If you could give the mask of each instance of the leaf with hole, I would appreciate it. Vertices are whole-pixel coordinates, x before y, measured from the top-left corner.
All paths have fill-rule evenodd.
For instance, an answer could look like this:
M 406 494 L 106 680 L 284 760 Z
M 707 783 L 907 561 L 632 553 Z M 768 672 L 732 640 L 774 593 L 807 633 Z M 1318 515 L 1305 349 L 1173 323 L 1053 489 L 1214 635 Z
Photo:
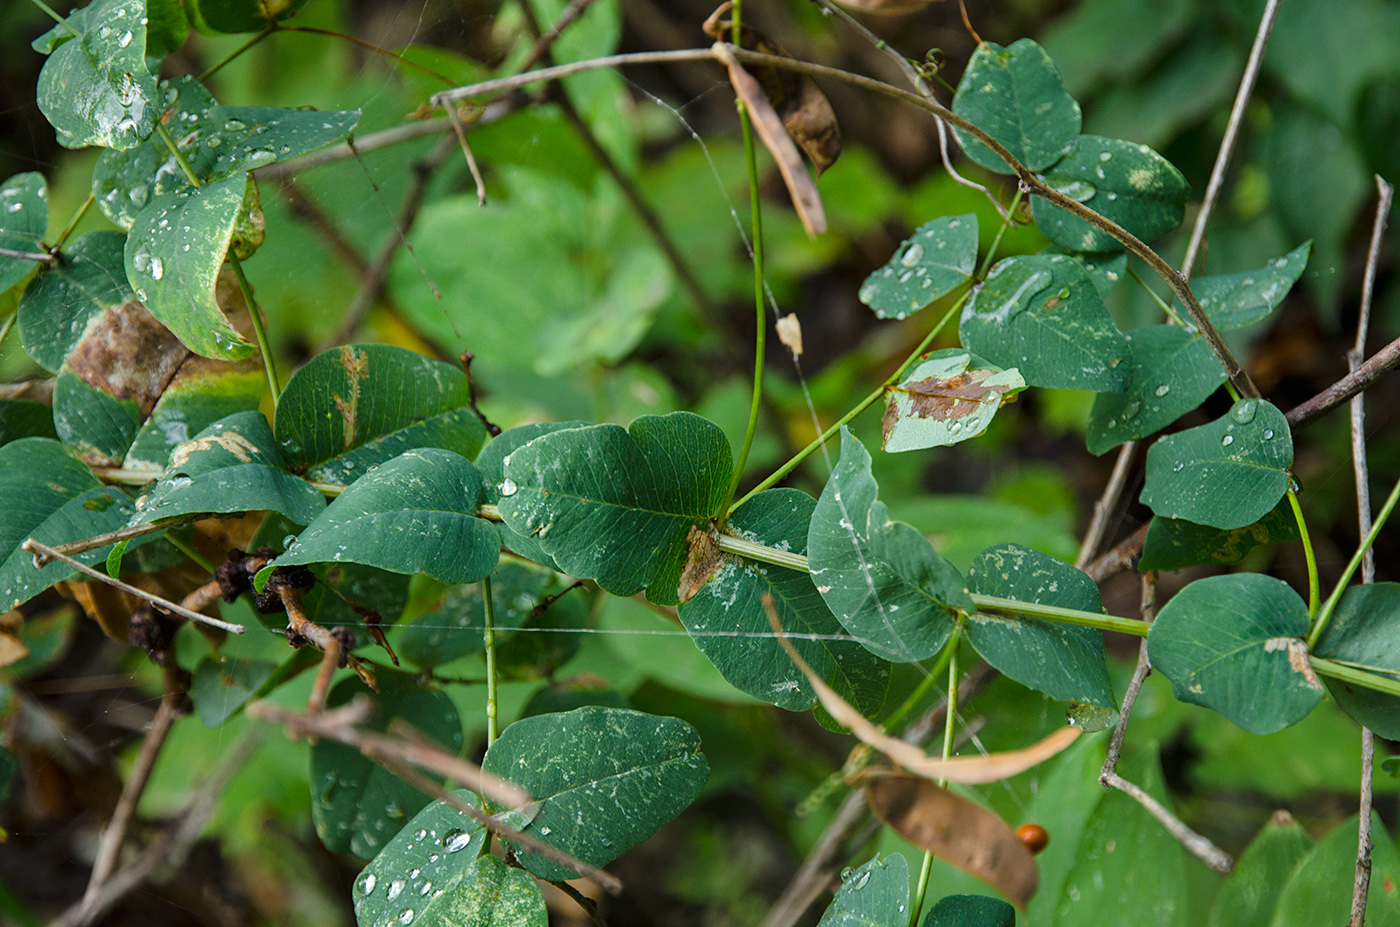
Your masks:
M 975 213 L 934 219 L 925 224 L 906 240 L 884 266 L 867 277 L 859 290 L 859 298 L 880 318 L 903 319 L 972 279 L 976 264 L 978 241 L 978 225 Z
M 54 128 L 60 144 L 70 149 L 94 145 L 115 149 L 133 148 L 153 132 L 158 114 L 156 77 L 149 72 L 145 60 L 147 32 L 146 0 L 93 0 L 77 26 L 82 35 L 54 46 L 40 73 L 37 91 L 38 106 Z
M 48 220 L 47 184 L 43 175 L 36 172 L 26 172 L 11 176 L 0 185 L 0 248 L 31 253 L 44 253 L 43 242 Z M 0 256 L 0 292 L 4 292 L 23 280 L 34 269 L 36 262 L 20 258 Z
M 844 870 L 841 882 L 817 927 L 897 927 L 908 923 L 907 909 L 910 899 L 908 863 L 902 854 L 894 853 L 882 859 L 877 856 L 861 866 Z
M 979 435 L 989 426 L 996 412 L 1027 386 L 1016 369 L 1002 370 L 963 350 L 954 348 L 932 352 L 910 370 L 901 384 L 888 388 L 886 410 L 882 418 L 883 450 L 894 452 L 952 445 Z
M 428 804 L 428 797 L 372 761 L 353 746 L 322 739 L 311 746 L 311 789 L 313 821 L 325 847 L 335 853 L 351 853 L 365 859 L 373 858 L 418 810 Z M 425 738 L 454 756 L 462 747 L 462 729 L 457 711 L 447 694 L 418 686 L 410 676 L 378 667 L 376 671 L 379 691 L 376 696 L 357 677 L 346 678 L 332 688 L 327 698 L 327 709 L 347 704 L 357 696 L 371 697 L 374 705 L 373 715 L 357 729 L 383 733 L 394 720 L 406 722 Z
M 870 454 L 843 425 L 840 461 L 829 479 L 812 515 L 807 542 L 811 576 L 827 605 L 850 634 L 876 655 L 895 662 L 912 662 L 928 658 L 939 651 L 952 633 L 956 614 L 976 612 L 959 572 L 940 556 L 920 533 L 905 523 L 891 520 L 886 506 L 876 498 L 878 487 L 872 475 Z
M 1202 404 L 1227 379 L 1224 370 L 1201 335 L 1175 325 L 1150 325 L 1134 329 L 1126 334 L 1131 350 L 1128 388 L 1122 393 L 1101 392 L 1096 395 L 1086 432 L 1086 444 L 1091 453 L 1101 454 L 1128 441 L 1151 435 Z
M 1180 225 L 1191 189 L 1179 170 L 1149 146 L 1084 134 L 1079 137 L 1072 151 L 1042 178 L 1050 186 L 1116 224 L 1145 242 L 1160 238 Z M 1032 199 L 1032 213 L 1038 227 L 1055 243 L 1076 251 L 1110 251 L 1124 247 L 1114 236 L 1040 197 Z
M 734 463 L 729 445 L 718 426 L 690 412 L 677 412 L 662 416 L 642 416 L 625 429 L 609 424 L 564 430 L 540 436 L 511 453 L 504 480 L 516 488 L 501 498 L 499 508 L 507 526 L 516 533 L 534 537 L 565 573 L 596 580 L 602 588 L 617 595 L 632 595 L 645 589 L 650 600 L 658 604 L 678 604 L 678 586 L 687 553 L 686 538 L 692 526 L 704 531 L 724 500 Z
M 969 640 L 981 656 L 1002 673 L 1031 688 L 1061 700 L 1106 707 L 1117 707 L 1108 674 L 1102 633 L 1093 629 L 1011 615 L 996 615 L 983 611 L 968 617 L 966 628 Z M 1004 543 L 982 551 L 967 572 L 969 587 L 974 593 L 1097 613 L 1103 611 L 1098 587 L 1086 574 L 1066 563 L 1018 544 Z
M 1130 382 L 1131 347 L 1107 311 L 1088 272 L 1071 257 L 1051 254 L 1010 257 L 999 262 L 963 310 L 959 331 L 965 348 L 1004 368 L 1017 368 L 1029 386 L 1122 392 Z
M 1154 668 L 1170 680 L 1177 699 L 1213 709 L 1249 733 L 1265 734 L 1280 730 L 1304 718 L 1321 699 L 1323 687 L 1312 669 L 1303 637 L 1310 627 L 1307 605 L 1285 582 L 1260 574 L 1236 574 L 1196 580 L 1171 599 L 1161 610 L 1148 635 L 1148 653 Z
M 1221 886 L 1212 906 L 1207 927 L 1268 927 L 1272 920 L 1282 891 L 1294 869 L 1308 854 L 1314 844 L 1312 837 L 1287 811 L 1276 811 L 1241 854 L 1227 879 Z
M 1191 287 L 1207 315 L 1218 330 L 1236 329 L 1263 319 L 1280 304 L 1303 273 L 1313 246 L 1310 240 L 1283 256 L 1270 261 L 1265 267 L 1252 271 L 1199 277 L 1191 281 Z
M 1071 151 L 1079 132 L 1082 118 L 1079 105 L 1064 89 L 1059 72 L 1042 47 L 1030 39 L 1021 39 L 1006 48 L 994 43 L 980 43 L 960 80 L 953 102 L 953 112 L 975 124 L 1003 146 L 1027 168 L 1037 171 L 1050 167 Z M 954 130 L 968 157 L 982 167 L 1001 173 L 1011 173 L 1010 167 L 988 147 L 960 129 Z
M 1300 536 L 1296 517 L 1286 499 L 1281 501 L 1260 520 L 1240 528 L 1224 530 L 1183 520 L 1157 516 L 1150 521 L 1139 565 L 1142 570 L 1177 570 L 1201 564 L 1235 564 L 1241 562 L 1250 551 L 1261 545 L 1283 543 L 1298 540 Z
M 791 643 L 820 676 L 863 714 L 874 714 L 883 705 L 890 674 L 889 664 L 852 640 L 833 640 L 843 629 L 826 605 L 807 572 L 742 559 L 713 550 L 713 573 L 697 593 L 679 606 L 679 617 L 698 647 L 733 686 L 785 710 L 806 711 L 817 702 L 811 686 L 773 637 L 761 597 L 770 595 L 784 631 L 793 636 Z M 760 493 L 737 510 L 728 522 L 727 533 L 796 554 L 806 555 L 808 529 L 817 501 L 796 489 L 778 489 Z
M 331 349 L 319 354 L 292 375 L 278 402 L 273 431 L 291 465 L 316 480 L 347 485 L 371 469 L 413 448 L 441 448 L 470 459 L 476 456 L 487 437 L 485 427 L 469 406 L 471 395 L 467 378 L 462 369 L 392 345 L 354 344 Z
M 1391 678 L 1400 677 L 1400 639 L 1396 633 L 1400 625 L 1400 583 L 1376 583 L 1351 587 L 1344 593 L 1315 648 L 1316 655 Z M 1386 739 L 1400 738 L 1400 699 L 1329 678 L 1326 685 L 1340 708 L 1358 721 Z
M 446 583 L 475 582 L 491 574 L 500 555 L 497 533 L 476 514 L 483 490 L 479 473 L 470 462 L 456 453 L 436 448 L 425 448 L 406 452 L 360 478 L 329 504 L 301 533 L 287 551 L 257 574 L 257 586 L 261 588 L 272 568 L 315 563 L 356 563 L 400 574 L 424 573 Z
M 1290 484 L 1294 445 L 1286 417 L 1272 404 L 1262 400 L 1247 399 L 1236 402 L 1227 414 L 1216 421 L 1159 439 L 1147 452 L 1146 481 L 1140 500 L 1158 514 L 1227 530 L 1248 526 L 1264 517 L 1284 496 Z
M 510 724 L 488 750 L 482 768 L 520 786 L 539 803 L 539 811 L 523 831 L 593 866 L 603 866 L 647 838 L 691 804 L 702 790 L 709 772 L 695 729 L 683 721 L 628 710 L 591 706 L 560 714 L 537 715 Z M 516 850 L 523 867 L 544 879 L 568 879 L 576 874 L 540 856 Z

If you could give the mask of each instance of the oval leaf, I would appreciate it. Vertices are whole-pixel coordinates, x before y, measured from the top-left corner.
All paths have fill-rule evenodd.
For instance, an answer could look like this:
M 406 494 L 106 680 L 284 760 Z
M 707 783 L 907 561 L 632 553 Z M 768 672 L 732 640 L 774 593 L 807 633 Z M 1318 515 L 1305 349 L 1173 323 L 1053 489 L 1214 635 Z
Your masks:
M 1314 844 L 1313 838 L 1285 811 L 1278 811 L 1273 815 L 1240 856 L 1213 903 L 1207 927 L 1268 927 L 1273 917 L 1281 892 L 1295 868 L 1308 854 Z
M 858 297 L 881 318 L 902 319 L 972 279 L 977 255 L 978 225 L 975 213 L 935 219 L 923 225 L 904 242 L 883 268 L 872 273 L 861 286 Z
M 126 453 L 123 468 L 162 470 L 177 446 L 185 443 L 215 422 L 233 414 L 257 409 L 266 387 L 266 381 L 259 361 L 251 358 L 233 365 L 191 355 L 187 357 L 145 420 Z
M 43 240 L 47 227 L 48 215 L 47 186 L 44 176 L 36 172 L 26 172 L 12 176 L 0 184 L 0 248 L 33 253 L 44 252 Z M 21 258 L 0 257 L 0 292 L 7 290 L 24 279 L 35 266 L 35 262 Z
M 882 859 L 877 856 L 862 866 L 846 870 L 842 875 L 842 883 L 819 922 L 817 927 L 893 927 L 908 923 L 907 909 L 910 894 L 908 863 L 902 854 L 894 853 Z
M 1304 718 L 1321 699 L 1323 687 L 1309 664 L 1307 647 L 1302 638 L 1310 628 L 1307 605 L 1286 583 L 1259 573 L 1211 577 L 1191 583 L 1166 604 L 1153 624 L 1148 639 L 1148 651 L 1153 667 L 1171 680 L 1177 699 L 1215 709 L 1242 729 L 1257 734 L 1274 733 Z
M 960 334 L 965 347 L 1003 368 L 1016 367 L 1030 386 L 1121 392 L 1130 381 L 1128 341 L 1109 315 L 1086 269 L 1071 257 L 1053 254 L 1012 257 L 999 262 L 962 312 Z
M 959 349 L 945 349 L 931 354 L 912 369 L 901 383 L 888 389 L 886 411 L 882 419 L 883 449 L 892 452 L 951 445 L 981 434 L 989 425 L 997 410 L 1027 386 L 1017 370 L 1001 370 Z
M 1261 519 L 1281 500 L 1289 486 L 1294 447 L 1286 417 L 1272 404 L 1262 400 L 1247 399 L 1235 403 L 1229 413 L 1213 422 L 1159 439 L 1149 450 L 1146 461 L 1146 481 L 1140 500 L 1158 514 L 1227 530 L 1244 527 Z
M 603 866 L 648 837 L 692 803 L 705 784 L 709 771 L 695 730 L 683 721 L 623 709 L 589 706 L 565 713 L 533 716 L 510 724 L 488 750 L 482 768 L 522 787 L 541 807 L 524 831 L 593 866 Z M 522 866 L 543 879 L 567 879 L 577 875 L 544 858 L 517 850 Z
M 1005 47 L 992 43 L 980 43 L 964 73 L 953 100 L 953 111 L 984 130 L 1030 170 L 1044 170 L 1069 153 L 1079 133 L 1082 118 L 1079 104 L 1065 91 L 1058 70 L 1040 45 L 1027 37 Z M 968 157 L 983 168 L 1009 174 L 1011 169 L 989 148 L 961 131 L 954 129 Z
M 532 423 L 507 430 L 493 438 L 476 458 L 476 465 L 482 475 L 484 486 L 483 503 L 499 504 L 503 487 L 514 491 L 514 484 L 505 484 L 505 467 L 513 452 L 538 437 L 566 429 L 587 427 L 590 422 L 576 420 L 561 422 Z M 558 567 L 545 551 L 540 540 L 534 536 L 518 533 L 502 522 L 498 527 L 502 537 L 502 543 L 513 552 L 552 568 Z
M 1190 284 L 1207 315 L 1218 330 L 1229 330 L 1242 327 L 1264 318 L 1280 304 L 1305 269 L 1311 250 L 1311 242 L 1306 242 L 1288 254 L 1271 261 L 1263 268 L 1254 271 L 1198 277 Z
M 1354 816 L 1332 830 L 1295 869 L 1279 896 L 1270 927 L 1316 927 L 1321 924 L 1347 922 L 1351 907 L 1358 840 L 1359 818 Z M 1376 925 L 1400 923 L 1400 857 L 1379 815 L 1374 815 L 1372 821 L 1371 883 L 1367 897 L 1366 922 Z
M 1316 655 L 1392 677 L 1400 675 L 1400 583 L 1378 583 L 1352 587 L 1344 593 L 1330 621 L 1316 644 Z M 1386 739 L 1400 737 L 1400 699 L 1339 681 L 1328 679 L 1327 684 L 1339 707 L 1361 723 Z
M 1157 516 L 1150 521 L 1138 567 L 1143 570 L 1179 570 L 1185 567 L 1203 564 L 1231 565 L 1241 562 L 1248 553 L 1260 545 L 1295 541 L 1300 537 L 1297 520 L 1286 500 L 1282 500 L 1259 521 L 1241 528 L 1223 530 L 1183 520 Z

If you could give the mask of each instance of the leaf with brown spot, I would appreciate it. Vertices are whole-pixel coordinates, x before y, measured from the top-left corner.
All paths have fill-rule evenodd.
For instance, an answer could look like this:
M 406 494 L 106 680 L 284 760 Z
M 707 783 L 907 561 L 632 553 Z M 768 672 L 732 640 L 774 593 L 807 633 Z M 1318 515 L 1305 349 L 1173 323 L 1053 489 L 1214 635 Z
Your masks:
M 712 532 L 692 525 L 687 535 L 688 555 L 680 579 L 678 589 L 678 599 L 681 604 L 689 601 L 718 571 L 722 563 L 721 555 Z
M 946 349 L 929 355 L 898 385 L 888 390 L 886 411 L 882 419 L 883 446 L 886 451 L 893 452 L 951 445 L 979 435 L 987 428 L 998 409 L 1027 386 L 1016 369 L 1002 370 L 961 349 Z
M 841 151 L 841 139 L 838 121 L 829 101 L 809 75 L 768 66 L 755 66 L 752 72 L 790 137 L 800 146 L 814 166 L 818 177 L 837 160 Z M 751 27 L 744 26 L 737 44 L 743 48 L 786 58 L 792 57 L 777 43 Z M 724 2 L 704 23 L 704 32 L 720 41 L 734 42 L 732 20 L 720 18 L 733 7 L 731 2 Z
M 1031 852 L 1005 821 L 991 811 L 918 776 L 874 772 L 865 776 L 865 794 L 872 812 L 905 840 L 987 883 L 1024 910 L 1038 887 L 1039 872 Z

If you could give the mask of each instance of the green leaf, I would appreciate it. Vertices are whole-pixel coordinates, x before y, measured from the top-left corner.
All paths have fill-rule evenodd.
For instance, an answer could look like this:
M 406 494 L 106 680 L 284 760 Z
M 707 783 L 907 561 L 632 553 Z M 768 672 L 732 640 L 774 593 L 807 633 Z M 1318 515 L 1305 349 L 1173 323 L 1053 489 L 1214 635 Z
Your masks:
M 499 504 L 505 476 L 506 462 L 513 452 L 535 438 L 557 431 L 588 426 L 590 422 L 576 421 L 534 423 L 509 429 L 492 439 L 477 457 L 476 464 L 482 475 L 484 487 L 483 503 Z M 502 522 L 498 527 L 503 545 L 519 555 L 551 567 L 558 567 L 544 550 L 540 540 L 533 536 L 518 533 Z
M 207 35 L 217 35 L 260 31 L 273 23 L 290 17 L 305 4 L 307 0 L 186 0 L 190 19 L 195 28 Z
M 163 57 L 180 49 L 190 32 L 190 23 L 180 0 L 147 0 L 147 54 L 156 57 Z
M 87 383 L 65 365 L 55 380 L 53 405 L 55 431 L 62 442 L 87 462 L 96 466 L 119 466 L 141 425 L 141 409 L 134 399 L 119 399 Z
M 806 711 L 817 702 L 810 684 L 774 638 L 761 597 L 770 595 L 784 630 L 795 637 L 790 642 L 815 671 L 864 715 L 874 714 L 883 704 L 890 674 L 889 664 L 853 641 L 831 639 L 843 632 L 840 624 L 827 607 L 808 573 L 720 554 L 713 577 L 694 596 L 679 606 L 679 617 L 697 645 L 730 684 L 762 700 L 789 710 Z M 782 550 L 806 555 L 808 530 L 817 501 L 794 488 L 765 491 L 744 504 L 728 521 L 728 533 Z
M 1241 562 L 1247 554 L 1257 546 L 1293 541 L 1299 538 L 1298 523 L 1287 501 L 1283 499 L 1259 521 L 1241 528 L 1223 530 L 1183 520 L 1157 516 L 1150 521 L 1139 566 L 1143 570 L 1177 570 L 1200 564 L 1233 564 Z
M 1101 454 L 1128 441 L 1151 435 L 1200 405 L 1227 379 L 1224 371 L 1202 336 L 1177 325 L 1150 325 L 1134 329 L 1126 334 L 1131 350 L 1128 388 L 1122 393 L 1101 392 L 1096 395 L 1086 433 L 1086 443 L 1091 453 Z
M 460 455 L 434 447 L 406 452 L 359 479 L 328 505 L 303 531 L 287 551 L 262 570 L 256 578 L 260 589 L 272 568 L 313 563 L 357 563 L 401 574 L 424 573 L 446 583 L 476 582 L 493 572 L 499 556 L 498 536 L 489 524 L 476 516 L 482 492 L 481 478 L 473 465 Z
M 1036 859 L 1040 875 L 1040 884 L 1027 909 L 1030 924 L 1054 924 L 1056 907 L 1065 894 L 1066 879 L 1078 862 L 1078 848 L 1086 827 L 1095 810 L 1109 792 L 1097 783 L 1105 755 L 1105 738 L 1081 737 L 1038 776 L 1037 787 L 1024 820 L 1040 823 L 1050 836 L 1050 844 Z M 1093 922 L 1078 922 L 1090 927 Z
M 407 819 L 428 803 L 428 797 L 373 762 L 353 746 L 322 739 L 311 747 L 311 786 L 313 819 L 319 836 L 329 851 L 340 853 L 349 852 L 368 860 L 402 828 Z M 418 687 L 411 677 L 380 668 L 376 672 L 379 689 L 377 697 L 357 678 L 348 677 L 333 687 L 327 698 L 328 709 L 345 704 L 358 695 L 373 697 L 374 713 L 358 729 L 383 733 L 394 720 L 402 720 L 453 755 L 462 747 L 462 730 L 457 711 L 447 694 Z
M 1040 251 L 1041 254 L 1063 254 L 1074 260 L 1086 270 L 1100 296 L 1104 297 L 1116 287 L 1126 274 L 1127 264 L 1127 256 L 1124 251 L 1086 252 L 1070 250 L 1053 244 Z
M 525 871 L 510 866 L 490 854 L 476 857 L 463 853 L 465 867 L 451 876 L 444 890 L 424 877 L 425 894 L 432 891 L 431 897 L 405 896 L 403 900 L 372 910 L 365 904 L 365 913 L 357 904 L 357 917 L 361 927 L 391 927 L 411 921 L 423 927 L 457 927 L 462 924 L 477 927 L 547 927 L 549 919 L 543 893 L 535 878 Z
M 123 465 L 126 469 L 163 469 L 177 446 L 185 443 L 215 422 L 233 414 L 257 409 L 266 387 L 266 379 L 259 363 L 248 361 L 231 368 L 223 363 L 187 357 L 174 378 L 164 390 L 127 450 Z
M 48 218 L 47 185 L 44 176 L 36 172 L 26 172 L 11 176 L 0 185 L 0 248 L 33 253 L 42 253 Z M 33 270 L 36 262 L 18 258 L 0 257 L 0 293 L 19 283 Z
M 52 407 L 46 403 L 25 399 L 2 399 L 0 403 L 0 446 L 24 437 L 36 437 L 57 438 L 56 432 L 54 428 Z
M 1235 329 L 1263 319 L 1281 303 L 1302 274 L 1308 261 L 1312 245 L 1309 241 L 1258 270 L 1198 277 L 1191 282 L 1191 287 L 1209 318 L 1219 331 Z
M 872 273 L 861 286 L 858 297 L 880 318 L 902 319 L 972 279 L 976 264 L 978 240 L 978 225 L 975 213 L 935 219 L 923 225 L 904 242 L 883 268 Z
M 148 310 L 190 349 L 203 356 L 233 361 L 257 350 L 232 327 L 214 297 L 218 274 L 225 259 L 250 178 L 240 175 L 198 189 L 189 188 L 153 197 L 145 209 L 136 215 L 125 245 L 126 276 Z
M 1027 386 L 1016 369 L 1002 370 L 963 350 L 954 348 L 932 352 L 912 368 L 901 383 L 887 390 L 887 408 L 882 420 L 883 450 L 893 452 L 951 445 L 980 435 L 990 424 L 996 412 Z
M 1006 48 L 990 42 L 979 44 L 960 81 L 953 102 L 953 111 L 976 125 L 1001 144 L 1026 167 L 1038 171 L 1049 167 L 1070 152 L 1080 129 L 1082 117 L 1079 105 L 1064 89 L 1059 73 L 1043 48 L 1031 39 L 1021 39 Z M 980 166 L 1001 173 L 1010 173 L 1010 169 L 991 149 L 959 130 L 954 130 L 968 157 Z
M 1276 910 L 1280 895 L 1291 874 L 1313 846 L 1313 838 L 1286 812 L 1276 812 L 1254 838 L 1238 859 L 1230 875 L 1221 887 L 1212 907 L 1207 927 L 1268 927 Z
M 1354 816 L 1328 834 L 1297 867 L 1279 895 L 1271 927 L 1316 927 L 1321 924 L 1346 923 L 1349 915 L 1358 842 L 1358 818 Z M 1366 916 L 1367 923 L 1378 925 L 1400 923 L 1400 857 L 1379 815 L 1372 815 L 1372 869 Z
M 1029 687 L 1058 699 L 1106 707 L 1117 707 L 1108 675 L 1102 633 L 1093 629 L 1014 616 L 1002 616 L 982 612 L 969 616 L 966 627 L 970 643 L 997 670 Z M 1006 543 L 982 551 L 967 572 L 969 588 L 975 593 L 1092 612 L 1103 611 L 1098 586 L 1081 571 L 1068 564 L 1018 544 Z
M 284 464 L 264 415 L 257 411 L 244 411 L 222 418 L 200 432 L 193 440 L 176 447 L 160 480 L 137 500 L 134 524 L 144 524 L 196 514 L 222 514 L 267 510 L 279 512 L 296 525 L 310 525 L 326 507 L 324 497 L 306 481 L 282 470 Z
M 1250 733 L 1265 734 L 1280 730 L 1304 718 L 1321 699 L 1323 688 L 1309 664 L 1307 647 L 1302 638 L 1310 628 L 1307 605 L 1286 583 L 1259 573 L 1210 577 L 1191 583 L 1168 602 L 1153 624 L 1147 642 L 1153 667 L 1170 680 L 1177 699 L 1211 708 Z
M 907 909 L 910 899 L 908 863 L 901 853 L 893 853 L 882 859 L 877 856 L 865 864 L 842 872 L 842 883 L 819 922 L 818 927 L 903 927 L 910 921 Z
M 125 235 L 119 232 L 99 231 L 82 235 L 64 250 L 64 262 L 43 268 L 26 289 L 20 300 L 17 317 L 22 347 L 44 369 L 57 373 L 65 359 L 79 343 L 92 322 L 110 308 L 120 307 L 136 298 L 127 281 L 123 254 Z
M 1031 386 L 1122 392 L 1130 382 L 1130 345 L 1108 313 L 1089 274 L 1077 261 L 1065 255 L 1016 256 L 999 261 L 964 309 L 959 330 L 965 348 L 1004 368 L 1016 367 Z
M 939 555 L 922 535 L 908 524 L 891 520 L 885 504 L 876 499 L 878 486 L 871 473 L 871 458 L 860 442 L 843 425 L 840 461 L 826 484 L 812 517 L 807 541 L 811 576 L 828 606 L 852 636 L 878 656 L 897 662 L 915 662 L 938 653 L 953 631 L 955 614 L 976 612 L 959 573 Z
M 709 771 L 695 730 L 683 721 L 628 710 L 591 706 L 565 713 L 534 716 L 512 723 L 489 748 L 482 767 L 522 787 L 541 807 L 524 831 L 594 866 L 603 866 L 647 838 L 691 804 L 703 788 Z M 577 875 L 537 855 L 518 851 L 521 865 L 543 879 L 567 879 Z
M 465 373 L 459 368 L 395 346 L 362 344 L 330 349 L 319 354 L 293 374 L 280 398 L 273 430 L 291 464 L 319 481 L 349 484 L 373 467 L 415 448 L 441 448 L 470 459 L 476 456 L 487 436 L 484 426 L 469 407 L 470 391 Z
M 1015 907 L 1001 899 L 976 895 L 951 895 L 940 900 L 928 913 L 923 922 L 923 927 L 1014 927 L 1016 920 Z
M 595 580 L 607 591 L 624 596 L 647 590 L 648 598 L 658 604 L 678 604 L 677 589 L 686 555 L 686 535 L 693 526 L 704 530 L 724 500 L 733 466 L 731 448 L 718 426 L 690 412 L 677 412 L 662 416 L 642 416 L 625 429 L 609 424 L 559 431 L 539 437 L 510 454 L 499 508 L 507 526 L 519 534 L 533 536 L 566 573 Z
M 1086 135 L 1079 137 L 1073 150 L 1043 177 L 1047 184 L 1147 242 L 1158 238 L 1180 225 L 1191 189 L 1179 170 L 1150 147 L 1125 141 Z M 1032 213 L 1037 226 L 1053 241 L 1075 251 L 1110 251 L 1124 247 L 1116 238 L 1038 196 L 1032 200 Z
M 1378 583 L 1351 587 L 1344 594 L 1323 633 L 1316 643 L 1315 652 L 1318 656 L 1355 666 L 1390 677 L 1400 676 L 1400 640 L 1395 632 L 1400 625 L 1400 583 Z M 1328 678 L 1327 686 L 1339 707 L 1349 715 L 1384 738 L 1393 739 L 1400 735 L 1400 699 Z
M 189 696 L 202 722 L 210 728 L 219 727 L 245 705 L 271 676 L 276 667 L 274 663 L 261 660 L 236 658 L 217 653 L 210 653 L 195 666 Z
M 607 277 L 603 289 L 592 303 L 568 319 L 560 319 L 549 329 L 534 367 L 541 376 L 558 376 L 593 361 L 615 366 L 634 350 L 650 328 L 657 311 L 673 293 L 674 279 L 670 266 L 659 251 L 633 246 L 617 258 L 617 265 Z
M 55 129 L 59 143 L 68 148 L 80 148 L 92 145 L 116 149 L 133 148 L 154 131 L 158 111 L 156 78 L 146 69 L 146 0 L 93 0 L 82 19 L 82 36 L 54 47 L 40 74 L 37 91 L 38 106 Z
M 1146 482 L 1140 500 L 1158 514 L 1227 530 L 1244 527 L 1259 520 L 1274 508 L 1289 488 L 1294 446 L 1286 417 L 1272 404 L 1262 400 L 1246 399 L 1235 403 L 1229 413 L 1213 422 L 1159 439 L 1149 450 L 1146 462 Z

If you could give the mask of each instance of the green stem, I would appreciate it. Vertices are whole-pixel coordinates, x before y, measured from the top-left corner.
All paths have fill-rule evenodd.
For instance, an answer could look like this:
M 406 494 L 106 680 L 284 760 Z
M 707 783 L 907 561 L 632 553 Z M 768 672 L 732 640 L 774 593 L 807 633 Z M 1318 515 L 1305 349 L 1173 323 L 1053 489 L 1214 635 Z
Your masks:
M 181 541 L 168 531 L 164 536 L 165 540 L 205 571 L 211 574 L 216 573 L 216 566 L 187 544 Z
M 1310 663 L 1315 673 L 1376 691 L 1395 696 L 1400 696 L 1400 680 L 1388 674 L 1366 672 L 1332 660 L 1311 656 Z
M 158 119 L 155 125 L 156 131 L 172 153 L 181 169 L 191 184 L 197 189 L 203 186 L 183 152 L 179 148 L 177 143 L 163 122 Z
M 199 75 L 197 79 L 201 84 L 206 81 L 225 66 L 259 43 L 264 39 L 279 29 L 277 24 L 273 23 L 212 66 Z
M 1019 187 L 999 227 L 996 235 L 981 266 L 976 274 L 978 279 L 985 279 L 986 274 L 996 254 L 1002 239 L 1023 196 L 1023 192 Z
M 81 34 L 69 24 L 65 18 L 54 10 L 42 0 L 30 0 L 33 4 L 42 10 L 59 24 L 64 26 L 76 37 Z
M 952 754 L 956 725 L 958 694 L 959 668 L 957 653 L 960 634 L 956 630 L 945 649 L 949 655 L 948 664 L 947 706 L 945 714 L 944 737 L 941 756 L 945 760 L 949 759 Z M 911 904 L 909 927 L 916 927 L 925 902 L 931 872 L 933 856 L 932 852 L 926 850 L 916 891 Z M 940 780 L 937 785 L 946 786 L 946 781 Z
M 951 647 L 946 644 L 936 661 L 925 677 L 900 707 L 880 723 L 881 728 L 887 731 L 891 729 L 918 706 L 945 670 L 951 658 Z M 949 642 L 955 646 L 956 638 Z
M 280 398 L 280 383 L 266 330 L 252 292 L 251 287 L 245 275 L 240 260 L 231 249 L 227 256 L 237 279 L 252 322 L 254 331 L 262 357 L 275 410 Z
M 950 319 L 960 312 L 963 304 L 970 295 L 970 291 L 959 298 L 938 323 L 890 376 L 851 410 L 834 423 L 816 439 L 800 451 L 757 486 L 728 508 L 729 515 L 750 499 L 781 481 L 808 457 L 838 433 L 841 426 L 846 425 L 884 395 L 887 390 L 898 382 L 906 372 L 933 341 Z
M 78 224 L 86 214 L 95 201 L 95 195 L 89 191 L 87 196 L 70 221 L 57 238 L 50 251 L 56 251 L 62 248 Z
M 914 897 L 911 904 L 910 918 L 908 923 L 909 927 L 916 927 L 926 894 L 931 874 L 932 864 L 934 857 L 931 851 L 926 850 L 923 859 L 920 873 Z
M 490 578 L 486 577 L 481 581 L 484 617 L 483 626 L 483 640 L 486 663 L 487 700 L 486 705 L 487 735 L 487 748 L 496 740 L 498 731 L 497 702 L 497 682 L 494 619 L 494 606 Z
M 17 317 L 17 312 L 12 312 L 0 326 L 0 345 L 2 345 L 5 338 L 11 329 Z
M 1400 481 L 1397 481 L 1371 528 L 1352 558 L 1338 582 L 1319 612 L 1307 639 L 1307 644 L 1310 650 L 1314 647 L 1346 589 L 1348 583 L 1359 567 L 1366 552 L 1373 544 L 1381 529 L 1391 514 L 1400 498 Z
M 1189 330 L 1191 326 L 1187 325 L 1175 311 L 1170 304 L 1164 301 L 1136 272 L 1132 267 L 1128 266 L 1126 270 L 1128 274 L 1174 323 Z
M 1319 609 L 1320 589 L 1316 560 L 1307 525 L 1296 493 L 1290 488 L 1286 494 L 1299 528 L 1307 567 L 1309 587 L 1309 618 L 1316 618 Z

